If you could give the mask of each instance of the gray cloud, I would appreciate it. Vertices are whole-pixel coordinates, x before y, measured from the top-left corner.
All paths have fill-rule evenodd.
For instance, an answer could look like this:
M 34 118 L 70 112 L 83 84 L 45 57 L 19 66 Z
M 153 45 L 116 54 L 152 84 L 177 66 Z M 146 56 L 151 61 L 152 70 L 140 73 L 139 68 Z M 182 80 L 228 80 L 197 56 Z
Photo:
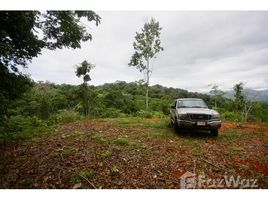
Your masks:
M 144 23 L 152 17 L 159 21 L 163 29 L 161 35 L 164 51 L 159 54 L 156 59 L 152 61 L 153 69 L 153 73 L 151 79 L 151 84 L 161 84 L 166 86 L 177 87 L 195 91 L 206 91 L 210 83 L 218 84 L 223 89 L 230 89 L 233 85 L 239 81 L 243 81 L 247 83 L 247 87 L 258 89 L 261 88 L 268 88 L 268 16 L 268 12 L 264 11 L 240 11 L 242 12 L 226 11 L 176 11 L 104 11 L 99 13 L 102 18 L 102 22 L 97 28 L 92 24 L 85 22 L 93 36 L 93 40 L 83 44 L 81 49 L 77 50 L 66 49 L 53 51 L 44 50 L 40 56 L 31 63 L 28 71 L 34 80 L 48 80 L 52 82 L 78 84 L 82 82 L 74 75 L 74 66 L 83 60 L 86 59 L 95 64 L 96 68 L 92 70 L 92 80 L 91 84 L 97 85 L 118 80 L 133 81 L 143 78 L 143 74 L 133 67 L 128 67 L 128 63 L 133 51 L 132 44 L 134 40 L 135 33 L 140 31 Z

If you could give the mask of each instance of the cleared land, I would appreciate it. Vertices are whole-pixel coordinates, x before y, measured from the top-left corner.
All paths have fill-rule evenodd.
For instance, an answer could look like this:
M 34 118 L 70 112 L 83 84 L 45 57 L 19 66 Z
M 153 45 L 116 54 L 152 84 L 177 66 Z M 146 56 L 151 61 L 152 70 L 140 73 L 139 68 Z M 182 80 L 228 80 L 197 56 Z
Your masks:
M 184 131 L 176 134 L 173 129 L 169 127 L 167 119 L 151 119 L 125 118 L 123 119 L 84 120 L 60 125 L 48 134 L 23 141 L 11 142 L 0 148 L 0 188 L 180 188 L 180 175 L 188 171 L 193 173 L 194 167 L 196 174 L 202 174 L 211 179 L 220 179 L 225 176 L 232 176 L 253 179 L 257 179 L 258 188 L 268 188 L 268 161 L 267 152 L 268 126 L 250 123 L 243 127 L 238 127 L 233 123 L 225 122 L 217 138 L 211 136 L 205 132 Z M 202 188 L 213 187 L 209 185 L 202 185 Z

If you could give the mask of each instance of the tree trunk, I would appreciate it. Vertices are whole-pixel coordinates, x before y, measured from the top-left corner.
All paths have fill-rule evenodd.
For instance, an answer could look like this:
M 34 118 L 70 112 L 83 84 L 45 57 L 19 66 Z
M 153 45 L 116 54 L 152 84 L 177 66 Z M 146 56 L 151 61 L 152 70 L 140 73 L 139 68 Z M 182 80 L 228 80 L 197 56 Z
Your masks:
M 83 104 L 84 110 L 84 114 L 87 118 L 89 112 L 88 111 L 88 106 L 89 108 L 88 103 L 88 98 L 87 91 L 88 87 L 87 89 L 87 85 L 84 81 L 84 106 Z
M 149 72 L 150 74 L 149 65 L 149 58 L 147 58 L 146 61 L 146 110 L 148 111 L 149 104 L 148 100 L 149 96 Z

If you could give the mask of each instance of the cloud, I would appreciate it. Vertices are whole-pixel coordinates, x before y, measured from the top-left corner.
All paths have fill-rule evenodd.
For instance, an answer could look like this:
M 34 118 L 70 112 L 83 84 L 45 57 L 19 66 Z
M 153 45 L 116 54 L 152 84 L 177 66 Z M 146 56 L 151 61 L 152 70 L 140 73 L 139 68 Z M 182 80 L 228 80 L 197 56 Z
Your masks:
M 223 89 L 230 89 L 236 83 L 240 81 L 246 82 L 248 87 L 257 89 L 268 87 L 268 28 L 268 11 L 262 11 L 150 11 L 104 11 L 98 12 L 102 18 L 101 24 L 97 28 L 92 24 L 86 22 L 88 29 L 93 35 L 93 40 L 90 42 L 83 43 L 82 48 L 77 50 L 66 49 L 53 51 L 44 50 L 40 56 L 31 63 L 28 70 L 34 80 L 47 80 L 57 83 L 63 83 L 78 84 L 82 81 L 75 76 L 74 70 L 74 66 L 83 60 L 86 59 L 97 66 L 92 71 L 92 80 L 91 84 L 97 85 L 118 80 L 130 82 L 143 78 L 143 74 L 133 67 L 128 67 L 128 63 L 133 52 L 133 45 L 135 33 L 140 31 L 144 23 L 152 17 L 159 21 L 162 28 L 161 39 L 164 51 L 159 54 L 156 59 L 152 61 L 153 73 L 151 79 L 151 84 L 161 84 L 166 86 L 182 88 L 194 91 L 204 91 L 208 90 L 208 84 L 212 83 L 217 84 Z

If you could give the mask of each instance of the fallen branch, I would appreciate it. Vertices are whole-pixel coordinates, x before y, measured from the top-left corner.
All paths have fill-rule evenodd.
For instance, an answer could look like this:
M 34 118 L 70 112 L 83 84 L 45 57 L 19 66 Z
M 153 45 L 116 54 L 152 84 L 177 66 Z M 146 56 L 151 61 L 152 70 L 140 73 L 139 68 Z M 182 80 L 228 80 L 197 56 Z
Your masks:
M 87 181 L 94 189 L 97 189 L 94 184 L 90 182 L 87 178 L 81 175 L 78 175 Z
M 64 161 L 64 159 L 62 153 L 60 153 L 61 160 Z
M 198 158 L 207 163 L 219 169 L 224 170 L 224 169 L 212 163 L 207 160 L 204 159 L 200 157 L 198 157 Z

